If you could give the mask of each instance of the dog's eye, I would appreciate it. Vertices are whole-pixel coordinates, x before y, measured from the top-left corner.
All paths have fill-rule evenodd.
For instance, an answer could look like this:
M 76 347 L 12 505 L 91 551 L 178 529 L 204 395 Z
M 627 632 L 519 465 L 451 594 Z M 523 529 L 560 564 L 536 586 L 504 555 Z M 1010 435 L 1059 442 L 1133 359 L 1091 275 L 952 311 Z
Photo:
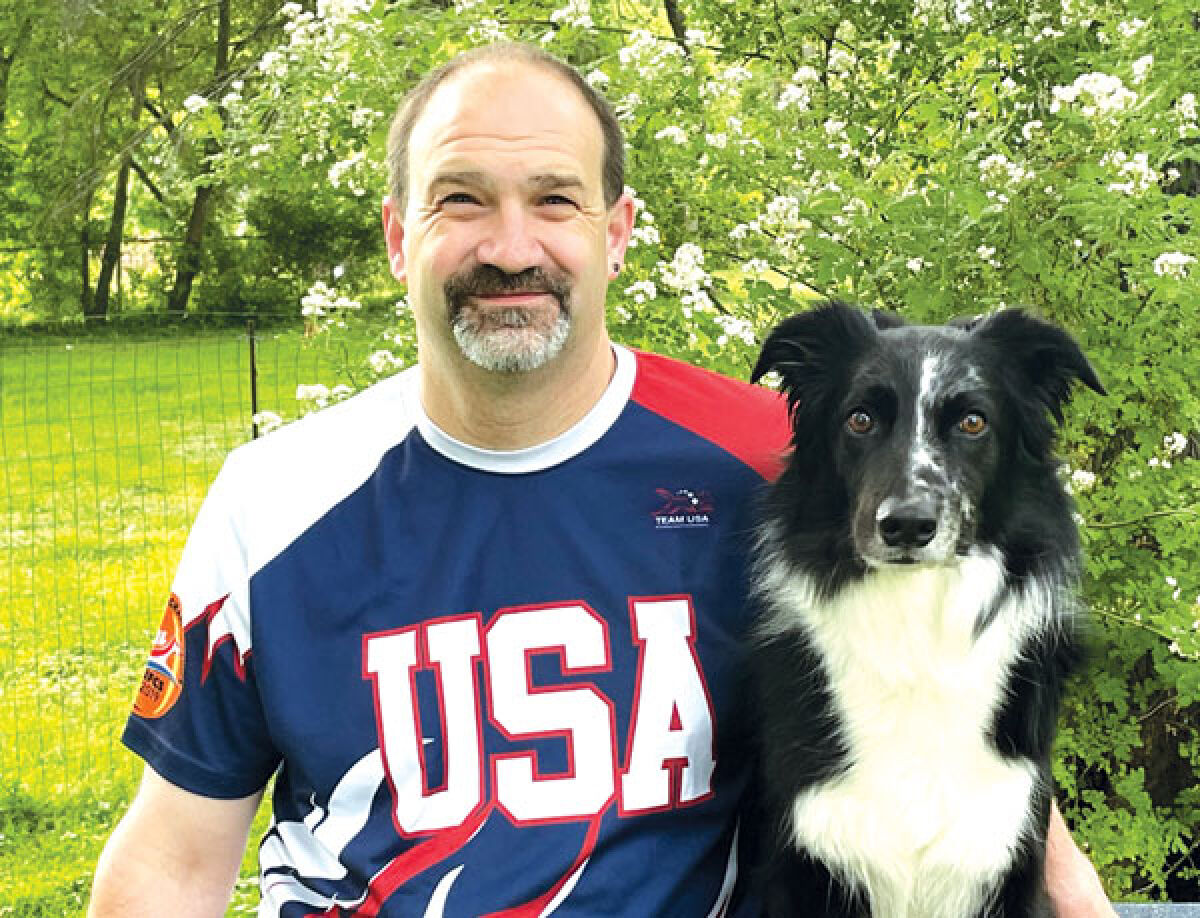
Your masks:
M 852 412 L 849 416 L 846 423 L 847 428 L 854 434 L 863 435 L 872 431 L 875 426 L 875 420 L 867 411 L 859 409 Z
M 985 417 L 978 413 L 972 412 L 965 415 L 958 423 L 958 427 L 961 432 L 972 437 L 977 437 L 983 434 L 988 428 L 988 423 Z

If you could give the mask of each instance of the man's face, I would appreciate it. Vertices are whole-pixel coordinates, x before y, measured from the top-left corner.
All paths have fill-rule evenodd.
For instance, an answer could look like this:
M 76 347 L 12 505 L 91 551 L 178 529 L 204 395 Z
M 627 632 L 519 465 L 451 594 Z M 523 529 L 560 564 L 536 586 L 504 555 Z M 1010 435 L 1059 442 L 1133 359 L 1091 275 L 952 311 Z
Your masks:
M 603 136 L 595 115 L 573 87 L 544 69 L 521 63 L 489 62 L 470 67 L 436 89 L 414 126 L 409 144 L 409 194 L 403 214 L 385 200 L 384 215 L 393 274 L 407 283 L 425 359 L 431 349 L 455 348 L 471 362 L 487 370 L 508 373 L 534 370 L 550 362 L 565 348 L 585 348 L 608 343 L 604 328 L 604 290 L 623 254 L 633 216 L 627 196 L 610 211 L 604 204 L 602 182 Z

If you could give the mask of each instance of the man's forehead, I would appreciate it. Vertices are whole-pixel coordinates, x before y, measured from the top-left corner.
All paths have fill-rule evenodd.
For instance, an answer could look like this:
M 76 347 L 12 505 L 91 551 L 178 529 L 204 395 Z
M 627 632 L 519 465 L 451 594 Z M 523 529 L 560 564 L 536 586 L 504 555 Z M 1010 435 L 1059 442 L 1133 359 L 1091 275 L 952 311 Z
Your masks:
M 421 157 L 432 153 L 447 154 L 491 145 L 500 150 L 542 149 L 588 160 L 599 156 L 604 141 L 598 119 L 578 90 L 558 74 L 536 64 L 520 61 L 482 61 L 473 64 L 449 77 L 434 91 L 414 124 L 410 144 L 410 164 L 420 169 Z

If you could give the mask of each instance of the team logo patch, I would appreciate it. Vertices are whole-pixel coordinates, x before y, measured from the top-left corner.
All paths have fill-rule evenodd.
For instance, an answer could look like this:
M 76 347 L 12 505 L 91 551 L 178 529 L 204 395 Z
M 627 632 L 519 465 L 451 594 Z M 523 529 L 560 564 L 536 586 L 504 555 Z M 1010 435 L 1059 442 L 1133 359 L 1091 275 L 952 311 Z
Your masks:
M 712 524 L 715 506 L 711 493 L 707 491 L 695 491 L 684 488 L 672 490 L 658 487 L 655 492 L 662 503 L 652 513 L 656 529 L 699 528 L 706 527 Z
M 156 635 L 134 705 L 134 713 L 143 718 L 152 719 L 162 717 L 174 706 L 182 691 L 185 649 L 181 603 L 177 595 L 171 593 L 159 630 Z

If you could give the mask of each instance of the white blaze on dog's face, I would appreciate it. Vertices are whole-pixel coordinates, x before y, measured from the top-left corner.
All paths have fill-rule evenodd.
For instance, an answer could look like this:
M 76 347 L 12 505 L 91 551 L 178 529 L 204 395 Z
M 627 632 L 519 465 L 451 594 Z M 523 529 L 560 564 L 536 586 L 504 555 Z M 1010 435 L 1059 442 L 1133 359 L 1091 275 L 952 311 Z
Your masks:
M 850 494 L 854 495 L 852 534 L 856 553 L 867 565 L 947 563 L 962 555 L 974 539 L 980 499 L 996 464 L 997 451 L 993 389 L 985 379 L 983 368 L 973 360 L 968 333 L 954 328 L 902 327 L 881 332 L 874 347 L 861 355 L 851 375 L 851 385 L 845 399 L 837 449 Z

